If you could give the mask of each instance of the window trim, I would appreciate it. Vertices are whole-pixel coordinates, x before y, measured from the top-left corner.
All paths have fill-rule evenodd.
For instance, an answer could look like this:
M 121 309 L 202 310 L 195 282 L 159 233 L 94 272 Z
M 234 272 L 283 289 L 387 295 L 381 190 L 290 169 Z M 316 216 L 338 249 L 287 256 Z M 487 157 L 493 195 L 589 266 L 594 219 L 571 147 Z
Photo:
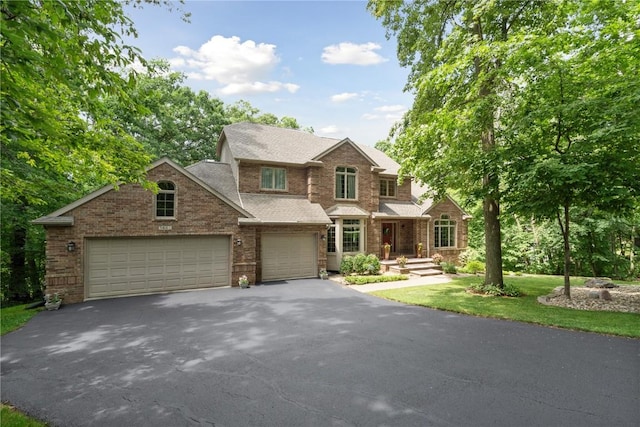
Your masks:
M 341 238 L 341 249 L 343 254 L 347 254 L 358 253 L 362 252 L 363 247 L 364 227 L 362 219 L 352 218 L 344 218 L 341 222 L 342 229 Z M 345 249 L 345 238 L 347 234 L 345 231 L 348 228 L 353 228 L 357 231 L 358 239 L 358 248 L 354 251 L 350 251 Z M 353 223 L 350 223 L 350 221 L 357 221 L 357 224 Z
M 379 183 L 379 197 L 384 198 L 397 198 L 398 191 L 397 180 L 396 180 L 392 178 L 380 178 Z M 393 195 L 389 195 L 389 186 L 391 183 L 393 190 L 394 194 Z M 386 183 L 385 190 L 385 194 L 382 194 L 382 183 L 384 182 Z
M 262 166 L 260 169 L 260 191 L 273 191 L 284 192 L 288 191 L 287 168 L 268 166 Z M 265 187 L 263 179 L 264 175 L 263 174 L 265 169 L 269 169 L 273 171 L 272 178 L 272 183 L 273 187 Z M 284 174 L 284 188 L 274 188 L 277 181 L 275 171 L 282 170 Z
M 336 166 L 334 170 L 334 200 L 341 200 L 358 201 L 358 189 L 359 177 L 358 168 L 351 166 Z M 355 193 L 353 198 L 347 197 L 338 197 L 337 191 L 338 181 L 338 176 L 340 175 L 345 177 L 345 186 L 344 190 L 345 196 L 348 196 L 348 183 L 347 179 L 350 175 L 354 177 L 354 191 Z M 351 169 L 355 172 L 349 172 L 348 169 Z M 344 169 L 344 171 L 338 171 L 338 169 Z
M 175 220 L 177 211 L 177 187 L 173 181 L 166 180 L 162 180 L 157 182 L 158 188 L 158 193 L 154 197 L 154 218 L 157 220 Z M 159 209 L 159 195 L 171 195 L 173 204 L 172 211 L 173 215 L 169 216 L 164 216 L 158 215 Z M 161 184 L 169 184 L 174 188 L 170 189 L 165 189 L 161 188 Z M 166 207 L 162 209 L 167 211 Z
M 434 247 L 441 249 L 453 249 L 457 248 L 457 221 L 451 219 L 449 215 L 445 214 L 442 214 L 439 219 L 434 221 Z M 453 245 L 441 246 L 440 245 L 442 237 L 442 230 L 447 228 L 448 238 L 448 243 L 453 243 Z

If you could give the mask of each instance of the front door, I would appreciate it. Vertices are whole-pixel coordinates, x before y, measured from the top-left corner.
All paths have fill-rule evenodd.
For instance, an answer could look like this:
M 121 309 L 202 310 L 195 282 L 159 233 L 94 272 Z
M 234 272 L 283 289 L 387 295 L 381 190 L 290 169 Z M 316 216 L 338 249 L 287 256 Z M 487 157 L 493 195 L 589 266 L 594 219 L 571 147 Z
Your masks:
M 391 244 L 391 252 L 396 252 L 396 224 L 392 222 L 382 222 L 382 244 Z

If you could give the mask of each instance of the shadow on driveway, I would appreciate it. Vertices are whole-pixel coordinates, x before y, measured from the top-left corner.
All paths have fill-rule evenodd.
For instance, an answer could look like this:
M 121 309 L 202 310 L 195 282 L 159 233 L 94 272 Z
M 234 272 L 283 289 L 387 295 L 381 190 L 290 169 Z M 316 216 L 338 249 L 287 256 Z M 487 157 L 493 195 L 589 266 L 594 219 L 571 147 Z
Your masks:
M 275 283 L 243 289 L 233 288 L 94 301 L 68 306 L 56 312 L 41 312 L 22 329 L 2 337 L 2 398 L 30 414 L 59 426 L 258 425 L 300 426 L 345 425 L 633 425 L 640 418 L 638 341 L 458 315 L 403 305 L 362 294 L 332 282 L 313 279 Z

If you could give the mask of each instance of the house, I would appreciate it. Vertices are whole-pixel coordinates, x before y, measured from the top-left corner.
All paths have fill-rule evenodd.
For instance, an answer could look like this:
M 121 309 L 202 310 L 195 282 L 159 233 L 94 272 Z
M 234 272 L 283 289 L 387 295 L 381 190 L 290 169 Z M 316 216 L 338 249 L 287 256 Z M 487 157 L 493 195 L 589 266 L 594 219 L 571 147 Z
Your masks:
M 453 261 L 467 245 L 467 221 L 470 217 L 449 197 L 438 203 L 419 203 L 420 188 L 408 178 L 398 185 L 398 164 L 379 150 L 344 139 L 323 138 L 305 132 L 250 123 L 238 123 L 225 127 L 219 139 L 217 150 L 219 161 L 203 161 L 184 168 L 164 157 L 148 167 L 148 179 L 158 183 L 157 195 L 136 184 L 124 184 L 117 190 L 109 185 L 33 222 L 45 226 L 47 237 L 46 287 L 48 293 L 65 293 L 65 302 L 79 302 L 88 299 L 220 286 L 237 285 L 240 275 L 246 275 L 251 283 L 317 276 L 320 269 L 338 270 L 343 255 L 362 252 L 382 255 L 382 245 L 389 242 L 393 255 L 414 256 L 417 243 L 423 243 L 421 256 L 428 257 L 436 252 Z

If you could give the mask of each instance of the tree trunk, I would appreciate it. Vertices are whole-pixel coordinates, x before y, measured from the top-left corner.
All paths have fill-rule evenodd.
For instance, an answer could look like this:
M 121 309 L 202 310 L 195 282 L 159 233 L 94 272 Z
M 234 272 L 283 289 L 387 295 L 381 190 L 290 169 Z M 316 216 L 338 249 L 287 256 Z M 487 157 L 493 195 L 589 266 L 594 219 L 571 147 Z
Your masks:
M 503 288 L 502 258 L 501 247 L 501 232 L 499 216 L 499 206 L 497 201 L 489 196 L 485 196 L 483 203 L 483 208 L 486 254 L 486 265 L 485 284 L 492 284 Z
M 562 233 L 563 237 L 564 247 L 564 295 L 570 298 L 570 269 L 571 257 L 569 239 L 570 236 L 569 231 L 570 218 L 569 211 L 569 204 L 565 202 L 564 209 L 564 218 L 561 218 L 559 211 L 557 216 Z

